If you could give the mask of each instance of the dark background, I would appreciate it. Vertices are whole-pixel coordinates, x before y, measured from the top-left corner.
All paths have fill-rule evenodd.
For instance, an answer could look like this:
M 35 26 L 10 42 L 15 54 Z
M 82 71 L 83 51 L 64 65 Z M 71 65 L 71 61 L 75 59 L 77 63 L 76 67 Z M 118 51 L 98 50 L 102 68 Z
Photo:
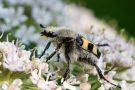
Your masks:
M 94 11 L 95 15 L 100 19 L 104 19 L 107 23 L 111 24 L 115 24 L 114 25 L 117 29 L 119 31 L 124 28 L 126 32 L 124 32 L 130 36 L 135 38 L 135 0 L 68 0 L 66 1 L 70 3 L 73 2 L 79 5 L 84 6 L 87 8 L 88 8 Z

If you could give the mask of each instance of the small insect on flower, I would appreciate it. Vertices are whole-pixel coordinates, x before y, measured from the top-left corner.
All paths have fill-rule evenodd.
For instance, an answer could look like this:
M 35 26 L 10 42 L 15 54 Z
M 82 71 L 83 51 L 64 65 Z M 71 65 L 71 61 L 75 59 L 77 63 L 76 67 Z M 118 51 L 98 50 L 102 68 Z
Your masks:
M 87 39 L 81 35 L 75 32 L 69 28 L 63 27 L 44 27 L 44 26 L 40 24 L 41 27 L 44 28 L 44 31 L 42 32 L 41 33 L 42 36 L 50 37 L 51 39 L 47 44 L 43 52 L 39 58 L 41 58 L 49 47 L 50 47 L 51 43 L 53 43 L 56 47 L 55 51 L 50 54 L 51 55 L 47 57 L 47 61 L 46 62 L 52 58 L 56 53 L 58 57 L 58 59 L 60 58 L 59 55 L 61 52 L 64 53 L 66 61 L 67 61 L 67 67 L 65 71 L 64 76 L 63 75 L 64 81 L 65 81 L 70 70 L 70 65 L 72 61 L 73 63 L 73 60 L 78 61 L 82 63 L 91 65 L 95 67 L 97 71 L 100 78 L 101 79 L 102 79 L 115 86 L 121 88 L 121 87 L 112 83 L 105 78 L 102 73 L 101 69 L 97 66 L 97 62 L 100 57 L 101 57 L 101 53 L 98 48 L 99 47 L 106 46 L 110 46 L 107 44 L 97 44 L 91 43 L 93 42 Z M 57 32 L 53 32 L 53 30 L 55 31 Z

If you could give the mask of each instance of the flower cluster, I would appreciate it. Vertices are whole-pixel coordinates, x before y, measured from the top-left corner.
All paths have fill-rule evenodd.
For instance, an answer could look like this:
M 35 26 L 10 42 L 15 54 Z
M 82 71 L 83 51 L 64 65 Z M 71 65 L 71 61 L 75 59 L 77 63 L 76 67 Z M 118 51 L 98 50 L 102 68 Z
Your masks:
M 73 84 L 79 84 L 81 89 L 82 87 L 83 89 L 84 85 L 85 85 L 89 86 L 84 88 L 87 88 L 84 90 L 89 90 L 91 87 L 89 83 L 87 83 L 88 79 L 84 82 L 82 82 L 82 83 L 76 80 L 75 76 L 74 76 L 70 78 L 66 81 L 62 84 L 64 85 L 59 85 L 57 81 L 58 78 L 57 77 L 52 80 L 50 80 L 50 77 L 53 77 L 53 75 L 57 74 L 57 71 L 51 72 L 53 71 L 49 70 L 49 65 L 42 59 L 36 58 L 34 55 L 32 59 L 31 56 L 31 52 L 23 49 L 19 46 L 16 45 L 18 45 L 17 43 L 19 42 L 14 43 L 14 41 L 12 42 L 7 41 L 5 42 L 0 42 L 0 73 L 1 71 L 0 76 L 1 76 L 0 79 L 1 79 L 0 84 L 0 89 L 5 90 L 19 90 L 29 88 L 29 89 L 36 88 L 34 89 L 49 90 L 61 90 L 66 89 L 77 90 L 77 88 L 80 88 L 72 85 Z M 86 76 L 79 76 L 82 77 L 84 79 L 89 77 L 88 76 L 88 75 Z M 23 86 L 29 84 L 29 87 Z M 24 81 L 29 81 L 30 83 L 30 84 L 28 83 Z M 30 86 L 33 85 L 33 87 Z
M 30 58 L 31 52 L 29 51 L 24 50 L 20 47 L 17 46 L 17 42 L 15 45 L 14 40 L 12 43 L 8 41 L 6 42 L 0 42 L 0 57 L 1 55 L 0 61 L 1 65 L 0 66 L 1 67 L 0 71 L 1 71 L 0 75 L 3 76 L 4 76 L 4 78 L 1 82 L 1 88 L 5 90 L 9 89 L 11 90 L 16 89 L 14 90 L 18 90 L 22 89 L 20 88 L 23 83 L 23 82 L 20 78 L 25 76 L 21 75 L 23 76 L 17 76 L 15 75 L 14 77 L 11 75 L 21 73 L 25 73 L 24 75 L 28 76 L 29 77 L 25 79 L 29 79 L 30 78 L 33 83 L 34 79 L 35 76 L 34 73 L 36 70 L 40 73 L 40 75 L 38 75 L 38 77 L 42 77 L 41 76 L 41 72 L 44 73 L 48 72 L 48 64 L 43 62 L 44 61 L 35 58 L 35 59 L 31 61 Z M 4 74 L 6 72 L 9 74 L 5 74 L 5 77 Z M 33 84 L 35 84 L 34 82 Z M 31 75 L 28 75 L 29 74 Z

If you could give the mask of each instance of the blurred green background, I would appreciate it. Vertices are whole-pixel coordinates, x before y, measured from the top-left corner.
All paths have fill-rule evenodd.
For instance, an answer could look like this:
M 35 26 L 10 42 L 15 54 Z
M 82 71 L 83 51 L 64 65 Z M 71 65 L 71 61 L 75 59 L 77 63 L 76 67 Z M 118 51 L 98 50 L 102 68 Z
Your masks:
M 111 25 L 115 27 L 119 31 L 123 28 L 127 31 L 124 33 L 127 33 L 130 37 L 134 37 L 135 39 L 135 0 L 67 0 L 67 2 L 72 3 L 70 2 L 74 2 L 78 4 L 79 5 L 84 6 L 89 9 L 93 10 L 95 15 L 100 19 L 103 19 L 104 20 Z

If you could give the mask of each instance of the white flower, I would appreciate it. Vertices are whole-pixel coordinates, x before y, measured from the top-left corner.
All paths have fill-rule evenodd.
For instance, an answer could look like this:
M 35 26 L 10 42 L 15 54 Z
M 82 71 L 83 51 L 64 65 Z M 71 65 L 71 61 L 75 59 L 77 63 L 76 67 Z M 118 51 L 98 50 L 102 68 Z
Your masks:
M 52 14 L 53 13 L 48 11 L 43 8 L 35 7 L 33 7 L 32 12 L 32 17 L 34 18 L 37 23 L 47 25 L 52 21 L 52 16 L 53 18 Z
M 31 53 L 30 51 L 22 50 L 18 50 L 18 57 L 22 60 L 27 63 L 31 61 L 29 61 Z
M 37 58 L 35 58 L 35 61 L 34 59 L 31 63 L 30 61 L 31 65 L 31 74 L 30 78 L 33 84 L 36 84 L 38 88 L 40 88 L 42 90 L 55 90 L 57 85 L 56 86 L 56 81 L 48 81 L 48 79 L 49 76 L 50 77 L 50 75 L 52 74 L 48 73 L 48 64 L 43 62 L 43 61 Z M 46 80 L 43 78 L 41 74 L 44 73 L 42 74 L 46 73 L 47 73 L 47 74 L 48 77 L 47 77 L 46 76 Z
M 24 71 L 25 69 L 25 64 L 29 62 L 30 55 L 30 51 L 28 51 L 22 50 L 15 46 L 14 43 L 6 42 L 0 42 L 0 49 L 3 55 L 3 58 L 2 63 L 3 67 L 8 69 L 12 71 Z
M 46 88 L 45 83 L 46 85 L 46 81 L 42 78 L 40 80 L 39 78 L 37 85 L 41 90 L 45 90 Z M 49 87 L 48 89 L 50 89 Z M 48 83 L 48 85 L 49 85 L 49 84 Z
M 57 90 L 62 90 L 62 87 L 61 86 L 56 89 Z
M 40 34 L 33 33 L 35 32 L 35 28 L 33 26 L 27 27 L 26 25 L 22 25 L 16 32 L 15 34 L 16 38 L 21 39 L 22 42 L 26 44 L 29 44 L 29 42 L 38 42 L 38 38 L 40 37 Z
M 22 84 L 23 83 L 21 79 L 15 79 L 10 85 L 9 82 L 5 81 L 3 82 L 1 88 L 0 86 L 0 90 L 21 90 L 20 87 Z
M 80 89 L 83 90 L 90 90 L 91 89 L 91 85 L 88 83 L 81 83 L 80 85 Z
M 40 76 L 42 75 L 39 75 L 39 73 L 37 69 L 36 68 L 33 72 L 32 70 L 32 76 L 30 76 L 30 78 L 33 84 L 36 84 L 38 87 L 39 88 L 42 90 L 55 90 L 57 85 L 56 86 L 56 82 L 54 81 L 50 81 L 44 80 L 44 78 Z
M 8 90 L 9 83 L 7 81 L 3 82 L 3 83 L 1 87 L 2 90 Z
M 23 16 L 24 9 L 22 7 L 18 7 L 16 11 L 13 7 L 9 7 L 11 8 L 4 8 L 0 9 L 0 14 L 1 12 L 0 18 L 3 18 L 4 20 L 6 25 L 12 27 L 18 26 L 19 24 L 27 20 L 27 18 L 24 14 Z
M 78 88 L 76 88 L 76 87 L 71 85 L 67 82 L 66 81 L 63 83 L 63 87 L 61 88 L 65 89 L 74 90 L 78 90 Z
M 88 80 L 89 74 L 82 74 L 84 75 L 79 75 L 77 76 L 77 80 L 78 80 L 82 82 L 87 82 Z
M 133 90 L 135 89 L 135 83 L 131 83 L 128 87 L 128 89 Z
M 36 68 L 35 70 L 31 72 L 32 77 L 31 75 L 30 78 L 33 84 L 37 84 L 37 83 L 39 79 L 40 78 L 41 78 L 41 76 L 39 77 L 37 73 L 38 73 L 38 70 Z
M 56 86 L 57 86 L 55 81 L 45 81 L 42 79 L 40 79 L 37 84 L 38 87 L 42 90 L 56 90 Z
M 135 66 L 132 67 L 128 69 L 123 72 L 118 73 L 116 76 L 118 78 L 124 80 L 135 81 Z
M 126 45 L 126 42 L 124 45 L 123 43 L 115 44 L 114 42 L 112 46 L 111 44 L 112 48 L 108 48 L 108 52 L 105 56 L 105 59 L 104 60 L 109 63 L 116 64 L 119 66 L 127 67 L 131 67 L 135 65 L 135 61 L 133 60 L 132 56 L 134 56 L 134 53 L 131 51 L 135 49 L 133 46 L 131 50 L 131 46 L 133 45 L 129 46 L 131 45 Z
M 8 90 L 21 90 L 20 85 L 21 87 L 22 82 L 21 79 L 15 79 L 9 87 Z
M 48 64 L 43 62 L 43 60 L 36 58 L 35 59 L 30 62 L 30 63 L 26 65 L 27 67 L 28 65 L 29 69 L 33 70 L 37 69 L 39 73 L 40 77 L 41 76 L 41 72 L 44 73 L 48 73 Z
M 120 84 L 122 88 L 120 89 L 123 90 L 134 90 L 135 88 L 135 83 L 130 83 L 132 84 L 127 83 L 124 79 L 123 82 L 122 80 Z
M 65 90 L 65 89 L 74 90 L 78 90 L 80 88 L 76 86 L 74 86 L 72 85 L 79 84 L 80 84 L 80 81 L 77 80 L 75 76 L 71 75 L 71 77 L 65 81 L 64 82 L 63 81 L 64 80 L 62 77 L 61 82 L 62 82 L 64 83 L 62 84 L 64 85 L 58 88 L 58 89 L 62 88 L 62 90 L 64 89 Z M 86 76 L 87 78 L 87 75 Z M 85 76 L 84 75 L 84 77 L 85 77 Z

